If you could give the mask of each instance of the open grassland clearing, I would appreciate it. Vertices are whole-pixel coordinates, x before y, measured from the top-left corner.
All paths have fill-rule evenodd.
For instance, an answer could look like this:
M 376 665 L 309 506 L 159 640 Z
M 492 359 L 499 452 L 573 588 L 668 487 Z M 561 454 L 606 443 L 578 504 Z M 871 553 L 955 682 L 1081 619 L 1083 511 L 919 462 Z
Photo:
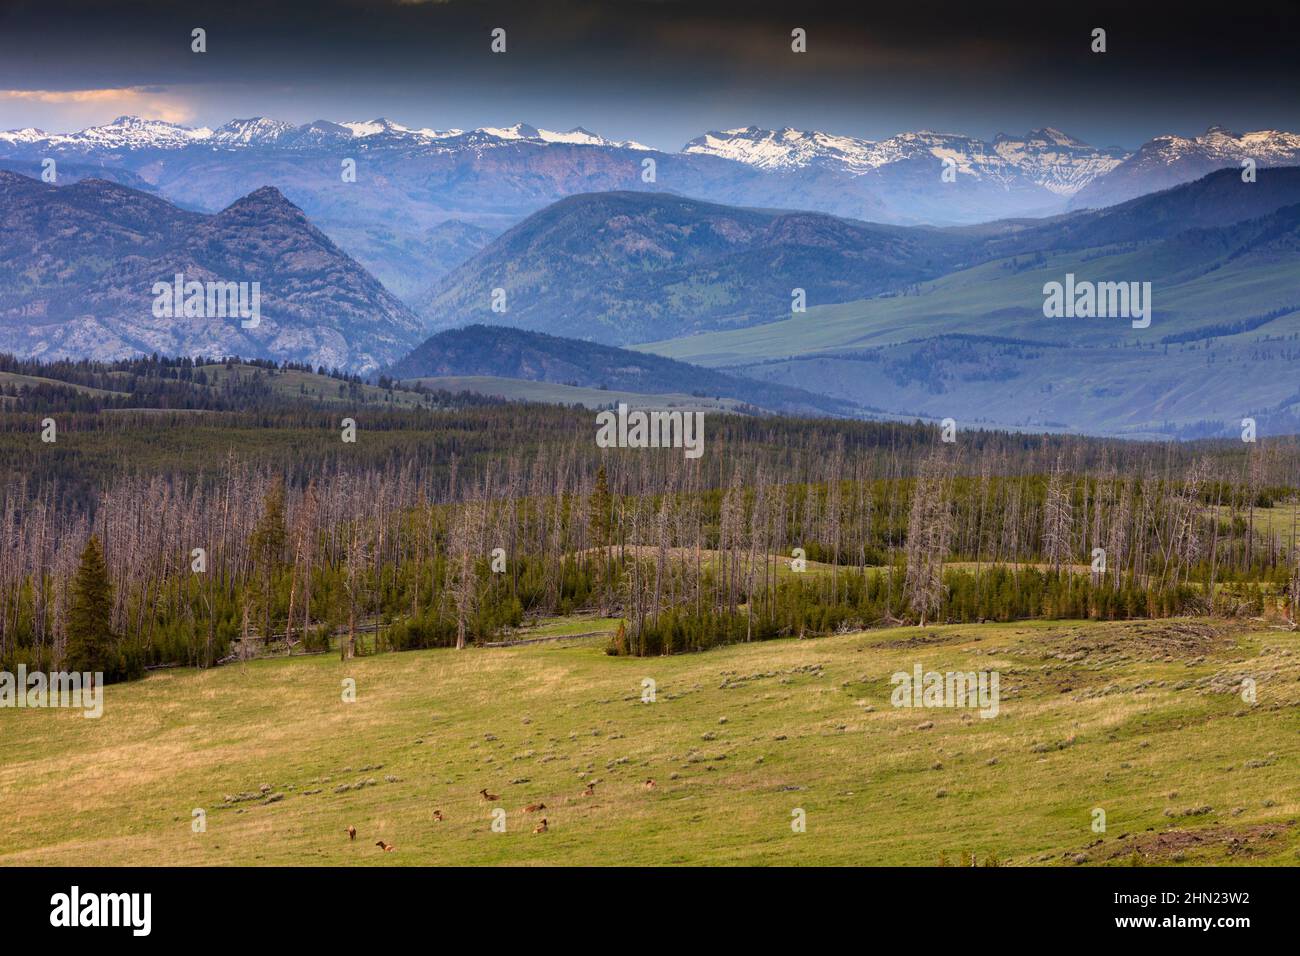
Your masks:
M 203 671 L 174 669 L 106 689 L 104 717 L 92 721 L 69 709 L 0 711 L 0 862 L 11 864 L 931 864 L 967 853 L 1016 865 L 1143 863 L 1295 864 L 1300 843 L 1300 649 L 1294 634 L 1233 622 L 1175 619 L 1113 623 L 1065 622 L 894 628 L 809 640 L 777 640 L 667 658 L 611 658 L 600 640 L 562 640 L 504 648 L 418 651 L 339 661 L 335 655 L 250 662 Z M 997 716 L 985 719 L 974 709 L 891 707 L 892 673 L 999 671 L 1001 695 Z M 806 811 L 807 832 L 792 832 L 793 811 Z M 192 831 L 194 809 L 206 811 L 207 832 Z M 495 808 L 505 810 L 506 833 L 491 830 Z M 1092 831 L 1095 808 L 1106 811 L 1106 832 Z M 341 701 L 347 678 L 356 681 L 356 703 Z M 1247 677 L 1256 683 L 1255 704 L 1241 697 Z M 642 702 L 646 679 L 654 680 L 655 702 Z

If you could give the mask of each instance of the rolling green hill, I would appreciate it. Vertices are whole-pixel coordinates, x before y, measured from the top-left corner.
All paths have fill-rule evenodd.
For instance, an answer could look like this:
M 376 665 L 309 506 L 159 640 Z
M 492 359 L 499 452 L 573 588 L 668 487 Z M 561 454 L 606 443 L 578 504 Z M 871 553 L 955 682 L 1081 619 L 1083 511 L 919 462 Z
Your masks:
M 79 393 L 94 396 L 124 395 L 124 393 L 82 385 L 75 385 L 54 378 L 4 371 L 0 371 L 0 393 L 13 389 L 18 390 L 30 389 L 44 386 L 63 389 L 71 389 Z
M 1295 865 L 1300 842 L 1295 781 L 1300 752 L 1293 722 L 1298 676 L 1294 635 L 1226 623 L 1184 620 L 1121 623 L 1053 622 L 880 630 L 809 640 L 788 639 L 655 659 L 611 658 L 599 636 L 505 648 L 415 651 L 340 662 L 336 654 L 263 660 L 202 671 L 175 669 L 106 688 L 103 717 L 92 721 L 71 710 L 26 709 L 7 712 L 0 765 L 0 865 L 76 864 L 92 858 L 99 865 L 835 864 L 956 865 L 967 854 L 1012 865 Z M 962 708 L 893 708 L 890 675 L 919 665 L 928 670 L 999 670 L 1002 694 L 997 715 L 985 720 Z M 1244 704 L 1237 689 L 1246 674 L 1258 680 L 1257 704 Z M 341 702 L 343 679 L 356 681 L 356 703 Z M 655 680 L 656 702 L 641 702 L 644 678 Z M 506 832 L 493 833 L 491 811 L 505 810 Z M 206 813 L 206 832 L 191 830 L 194 809 Z M 1098 807 L 1107 815 L 1104 834 L 1091 829 Z M 806 832 L 791 830 L 795 810 L 805 813 Z M 392 854 L 374 847 L 379 838 L 397 846 Z M 544 815 L 548 832 L 531 832 Z
M 1300 253 L 1300 204 L 1217 229 L 1194 228 L 1157 241 L 1000 259 L 920 285 L 915 294 L 821 307 L 778 323 L 651 343 L 637 348 L 781 384 L 800 385 L 901 416 L 953 417 L 958 421 L 1147 436 L 1234 433 L 1242 416 L 1258 417 L 1260 430 L 1278 434 L 1300 428 L 1300 395 L 1292 371 L 1300 350 L 1300 290 L 1295 279 Z M 1153 317 L 1149 329 L 1134 329 L 1125 318 L 1044 318 L 1044 284 L 1063 281 L 1068 273 L 1080 280 L 1152 282 Z
M 500 326 L 474 325 L 434 335 L 386 371 L 388 375 L 401 380 L 420 380 L 430 387 L 449 388 L 448 381 L 472 384 L 477 391 L 486 378 L 494 394 L 600 405 L 613 401 L 615 392 L 633 395 L 638 404 L 653 395 L 708 399 L 710 407 L 718 407 L 714 399 L 725 399 L 731 408 L 742 403 L 765 409 L 806 414 L 852 415 L 857 405 L 792 387 L 761 383 L 657 356 L 593 343 Z M 507 378 L 520 380 L 515 386 L 502 385 Z

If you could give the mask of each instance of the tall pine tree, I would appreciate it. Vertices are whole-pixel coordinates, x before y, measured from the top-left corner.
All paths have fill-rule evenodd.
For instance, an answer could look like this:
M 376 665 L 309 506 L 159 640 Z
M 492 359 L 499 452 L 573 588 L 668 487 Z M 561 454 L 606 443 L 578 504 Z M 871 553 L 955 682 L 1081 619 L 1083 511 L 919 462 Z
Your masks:
M 95 673 L 111 671 L 115 641 L 111 626 L 112 602 L 112 590 L 101 546 L 97 537 L 92 535 L 83 551 L 78 569 L 73 582 L 67 629 L 66 665 L 70 670 Z

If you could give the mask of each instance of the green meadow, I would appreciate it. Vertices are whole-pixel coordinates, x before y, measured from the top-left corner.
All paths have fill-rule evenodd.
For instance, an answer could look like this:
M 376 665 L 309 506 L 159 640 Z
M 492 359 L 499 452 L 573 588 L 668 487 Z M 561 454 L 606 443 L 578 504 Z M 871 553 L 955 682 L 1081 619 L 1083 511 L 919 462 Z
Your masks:
M 1297 865 L 1300 857 L 1300 638 L 1258 623 L 1180 619 L 1115 623 L 1042 622 L 890 629 L 731 646 L 697 654 L 645 659 L 608 657 L 605 647 L 612 620 L 552 620 L 528 636 L 552 639 L 519 646 L 391 653 L 343 662 L 335 655 L 264 659 L 202 671 L 170 669 L 106 689 L 102 719 L 69 710 L 0 709 L 0 863 L 14 865 L 866 864 L 926 865 L 965 860 L 1006 865 Z M 998 671 L 999 712 L 986 719 L 975 708 L 891 706 L 892 673 Z M 194 810 L 203 810 L 206 829 L 195 833 Z

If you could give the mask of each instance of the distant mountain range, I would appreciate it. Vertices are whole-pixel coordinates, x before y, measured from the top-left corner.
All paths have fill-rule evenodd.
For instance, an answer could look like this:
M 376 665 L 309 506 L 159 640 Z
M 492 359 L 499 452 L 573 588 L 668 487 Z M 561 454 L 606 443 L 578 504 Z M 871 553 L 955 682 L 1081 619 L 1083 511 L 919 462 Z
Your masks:
M 805 210 L 887 224 L 970 224 L 1011 217 L 1050 216 L 1074 208 L 1106 205 L 1187 181 L 1250 156 L 1261 166 L 1300 164 L 1300 138 L 1291 132 L 1261 131 L 1237 135 L 1214 129 L 1195 139 L 1161 135 L 1132 154 L 1112 147 L 1094 147 L 1052 128 L 983 141 L 962 135 L 913 131 L 875 142 L 821 132 L 748 128 L 706 133 L 677 152 L 656 151 L 634 141 L 613 141 L 578 127 L 561 133 L 521 124 L 465 130 L 414 129 L 385 119 L 342 123 L 323 120 L 297 125 L 262 117 L 235 120 L 211 130 L 127 116 L 70 134 L 27 129 L 0 133 L 0 167 L 29 172 L 31 163 L 50 156 L 65 164 L 69 179 L 87 165 L 120 169 L 185 208 L 215 213 L 247 193 L 251 185 L 273 185 L 407 304 L 420 304 L 433 285 L 474 249 L 441 247 L 435 230 L 450 219 L 494 235 L 559 199 L 583 193 L 618 191 L 666 192 L 726 205 Z M 357 183 L 343 183 L 339 165 L 346 159 L 356 160 Z M 945 157 L 955 164 L 956 182 L 942 181 Z M 645 160 L 653 160 L 653 177 L 647 179 Z
M 189 127 L 168 122 L 124 115 L 107 124 L 69 133 L 49 133 L 33 128 L 0 132 L 0 141 L 51 149 L 91 152 L 125 150 L 176 149 L 195 145 L 219 148 L 267 147 L 308 148 L 365 140 L 367 146 L 447 145 L 456 147 L 487 146 L 503 142 L 523 141 L 621 147 L 649 151 L 649 147 L 630 141 L 612 142 L 578 127 L 565 132 L 544 130 L 521 123 L 502 128 L 486 127 L 468 131 L 459 129 L 443 130 L 409 128 L 381 117 L 370 121 L 336 123 L 322 119 L 301 126 L 265 117 L 235 119 L 219 127 Z
M 971 222 L 1015 215 L 1044 215 L 1064 209 L 1066 200 L 1087 185 L 1108 174 L 1123 162 L 1128 153 L 1117 148 L 1095 148 L 1056 129 L 1035 130 L 1023 136 L 999 135 L 990 143 L 967 136 L 924 131 L 903 133 L 880 142 L 791 129 L 777 131 L 750 127 L 706 134 L 686 144 L 684 153 L 719 156 L 771 171 L 826 171 L 851 175 L 859 189 L 869 189 L 881 198 L 885 221 L 905 223 L 938 223 Z M 951 163 L 956 182 L 944 183 L 940 176 L 946 160 Z
M 960 174 L 1006 183 L 1022 178 L 1059 195 L 1071 195 L 1083 185 L 1115 168 L 1127 154 L 1118 148 L 1097 149 L 1053 128 L 1034 130 L 1024 136 L 999 135 L 991 144 L 970 137 L 925 131 L 904 133 L 879 142 L 817 132 L 807 132 L 788 128 L 778 131 L 750 127 L 706 134 L 686 144 L 682 152 L 720 156 L 767 169 L 795 169 L 824 163 L 865 175 L 902 161 L 953 158 Z
M 398 377 L 492 376 L 622 392 L 691 395 L 728 399 L 756 408 L 806 414 L 852 415 L 859 406 L 792 387 L 764 384 L 667 359 L 549 335 L 481 325 L 433 336 L 412 349 L 421 338 L 419 321 L 360 266 L 341 252 L 273 187 L 262 187 L 213 216 L 180 209 L 160 198 L 104 180 L 87 179 L 59 187 L 6 171 L 0 171 L 0 322 L 4 350 L 25 357 L 110 360 L 143 354 L 226 356 L 288 360 L 367 374 L 384 370 Z M 157 315 L 154 283 L 171 283 L 178 272 L 188 281 L 259 282 L 261 293 L 259 324 L 246 329 L 239 316 Z M 450 244 L 480 241 L 470 225 L 445 223 L 438 230 Z
M 147 352 L 275 358 L 404 377 L 496 377 L 595 391 L 720 396 L 752 406 L 824 414 L 954 417 L 973 423 L 1142 435 L 1206 435 L 1255 413 L 1264 432 L 1300 429 L 1300 398 L 1291 369 L 1300 355 L 1296 265 L 1300 258 L 1300 136 L 1275 132 L 1159 138 L 1128 157 L 1048 129 L 987 143 L 925 132 L 876 142 L 788 130 L 711 132 L 673 155 L 575 130 L 560 134 L 524 126 L 466 131 L 412 130 L 387 121 L 297 126 L 257 118 L 206 131 L 125 117 L 115 124 L 55 137 L 27 129 L 0 138 L 0 178 L 0 347 L 24 355 L 108 359 Z M 1045 320 L 1042 289 L 1067 277 L 1152 284 L 1154 308 L 1151 327 L 1138 333 L 1125 320 Z M 261 322 L 154 314 L 154 285 L 179 273 L 188 280 L 261 283 Z M 1052 216 L 1021 215 L 944 227 L 863 221 L 935 202 L 968 212 L 1049 203 Z M 58 164 L 58 186 L 33 179 L 51 156 Z M 944 156 L 959 170 L 956 184 L 939 179 Z M 357 184 L 339 178 L 344 159 L 356 160 Z M 1240 159 L 1256 160 L 1256 182 L 1242 180 Z M 653 182 L 642 181 L 643 160 L 654 160 Z
M 104 180 L 88 179 L 63 187 L 0 170 L 0 320 L 5 349 L 27 357 L 115 359 L 143 353 L 257 356 L 367 372 L 397 359 L 421 338 L 420 320 L 315 227 L 273 187 L 261 187 L 213 216 L 182 210 L 160 198 Z M 256 327 L 246 327 L 240 318 L 156 314 L 156 282 L 173 283 L 177 273 L 187 282 L 260 283 L 260 313 Z

